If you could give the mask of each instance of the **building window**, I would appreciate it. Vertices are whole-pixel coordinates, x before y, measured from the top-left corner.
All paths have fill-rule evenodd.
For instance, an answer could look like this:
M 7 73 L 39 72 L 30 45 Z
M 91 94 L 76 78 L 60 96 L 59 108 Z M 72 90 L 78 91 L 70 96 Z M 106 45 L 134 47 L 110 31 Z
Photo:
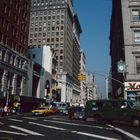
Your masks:
M 47 42 L 50 42 L 50 38 L 49 39 L 48 37 Z
M 46 33 L 43 33 L 43 37 L 47 36 L 46 35 Z
M 30 39 L 30 43 L 32 43 L 32 39 Z
M 43 31 L 46 31 L 46 27 L 43 27 Z
M 52 27 L 52 30 L 55 30 L 55 27 Z
M 63 56 L 60 56 L 60 60 L 63 60 Z
M 61 55 L 63 52 L 63 50 L 60 50 Z
M 36 34 L 35 32 L 34 37 L 37 37 L 37 33 Z
M 136 70 L 139 75 L 140 73 L 140 56 L 138 57 L 136 57 Z
M 36 55 L 34 54 L 33 53 L 32 58 L 35 59 Z
M 54 42 L 54 38 L 51 38 L 51 42 Z
M 47 40 L 43 39 L 43 43 L 47 42 L 45 41 Z
M 56 38 L 56 42 L 59 42 L 59 38 Z
M 59 47 L 59 44 L 56 44 L 56 47 Z
M 135 32 L 134 30 L 134 43 L 138 43 L 139 45 L 140 41 L 140 30 L 136 30 Z
M 138 9 L 133 9 L 132 12 L 132 21 L 140 21 L 140 10 Z

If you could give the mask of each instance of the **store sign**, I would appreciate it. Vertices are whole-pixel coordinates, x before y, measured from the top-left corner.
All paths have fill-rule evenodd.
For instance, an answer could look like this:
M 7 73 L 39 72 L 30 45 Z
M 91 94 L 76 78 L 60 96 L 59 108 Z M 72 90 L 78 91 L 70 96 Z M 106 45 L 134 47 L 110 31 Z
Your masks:
M 125 90 L 128 91 L 140 91 L 140 82 L 125 82 Z

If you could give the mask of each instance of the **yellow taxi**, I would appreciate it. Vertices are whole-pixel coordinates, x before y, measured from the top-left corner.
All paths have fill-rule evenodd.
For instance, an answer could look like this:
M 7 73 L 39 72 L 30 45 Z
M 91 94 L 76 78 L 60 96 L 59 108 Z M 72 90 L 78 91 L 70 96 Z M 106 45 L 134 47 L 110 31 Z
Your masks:
M 38 107 L 37 109 L 33 110 L 32 111 L 33 115 L 36 116 L 44 116 L 48 115 L 52 113 L 52 110 L 48 107 Z

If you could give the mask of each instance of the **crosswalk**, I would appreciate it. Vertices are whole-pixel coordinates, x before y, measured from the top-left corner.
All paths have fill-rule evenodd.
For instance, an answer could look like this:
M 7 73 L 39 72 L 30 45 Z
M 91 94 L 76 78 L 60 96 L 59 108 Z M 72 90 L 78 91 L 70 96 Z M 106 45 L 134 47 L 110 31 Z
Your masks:
M 33 117 L 22 117 L 20 118 L 8 118 L 6 122 L 2 122 L 0 119 L 0 135 L 3 134 L 9 135 L 28 136 L 30 136 L 46 137 L 50 130 L 54 132 L 58 131 L 61 132 L 68 132 L 69 134 L 73 134 L 85 136 L 87 137 L 100 139 L 105 140 L 117 140 L 121 138 L 119 136 L 115 136 L 115 138 L 105 135 L 106 136 L 97 134 L 90 130 L 97 129 L 100 131 L 109 131 L 113 133 L 114 128 L 113 127 L 108 125 L 108 127 L 102 126 L 98 126 L 90 124 L 81 123 L 66 120 L 54 118 L 48 119 L 40 119 Z M 137 137 L 132 135 L 128 134 L 132 139 L 135 138 L 135 140 L 139 140 L 140 138 Z M 39 129 L 36 129 L 37 128 Z M 84 130 L 86 131 L 83 131 Z
M 111 128 L 107 128 L 103 127 L 89 125 L 78 123 L 70 122 L 57 119 L 59 120 L 57 120 L 52 118 L 51 120 L 49 119 L 43 119 L 43 120 L 38 122 L 38 119 L 33 117 L 23 117 L 19 119 L 14 118 L 10 118 L 7 120 L 9 125 L 7 127 L 10 128 L 10 130 L 9 130 L 6 128 L 6 130 L 0 129 L 0 133 L 3 133 L 15 135 L 19 135 L 26 136 L 31 135 L 43 137 L 47 135 L 48 134 L 44 134 L 41 130 L 41 132 L 34 132 L 36 131 L 31 129 L 31 128 L 42 127 L 40 128 L 46 129 L 58 131 L 63 131 L 68 132 L 72 134 L 81 135 L 91 137 L 103 139 L 110 140 L 118 140 L 115 138 L 109 137 L 96 135 L 88 132 L 78 131 L 78 129 L 73 129 L 76 127 L 74 127 L 70 129 L 66 126 L 88 127 L 87 128 L 95 127 L 99 129 L 106 129 L 111 130 Z M 2 125 L 4 126 L 5 124 L 1 122 L 0 124 L 2 127 Z M 24 126 L 19 124 L 25 124 L 25 123 L 27 124 L 23 127 Z M 61 123 L 63 126 L 64 127 L 60 127 Z M 31 127 L 25 128 L 25 127 L 29 126 Z M 2 128 L 1 126 L 0 128 Z M 38 130 L 40 130 L 39 128 Z M 11 129 L 12 128 L 12 131 Z

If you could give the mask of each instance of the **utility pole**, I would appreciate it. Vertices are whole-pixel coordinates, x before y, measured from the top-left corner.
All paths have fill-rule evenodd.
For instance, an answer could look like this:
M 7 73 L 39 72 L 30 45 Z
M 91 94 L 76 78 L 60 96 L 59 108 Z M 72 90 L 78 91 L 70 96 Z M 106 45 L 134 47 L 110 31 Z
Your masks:
M 105 82 L 106 86 L 105 84 L 106 90 L 106 99 L 108 99 L 108 91 L 109 93 L 108 86 L 108 82 L 109 78 L 108 80 L 108 75 L 106 75 Z

